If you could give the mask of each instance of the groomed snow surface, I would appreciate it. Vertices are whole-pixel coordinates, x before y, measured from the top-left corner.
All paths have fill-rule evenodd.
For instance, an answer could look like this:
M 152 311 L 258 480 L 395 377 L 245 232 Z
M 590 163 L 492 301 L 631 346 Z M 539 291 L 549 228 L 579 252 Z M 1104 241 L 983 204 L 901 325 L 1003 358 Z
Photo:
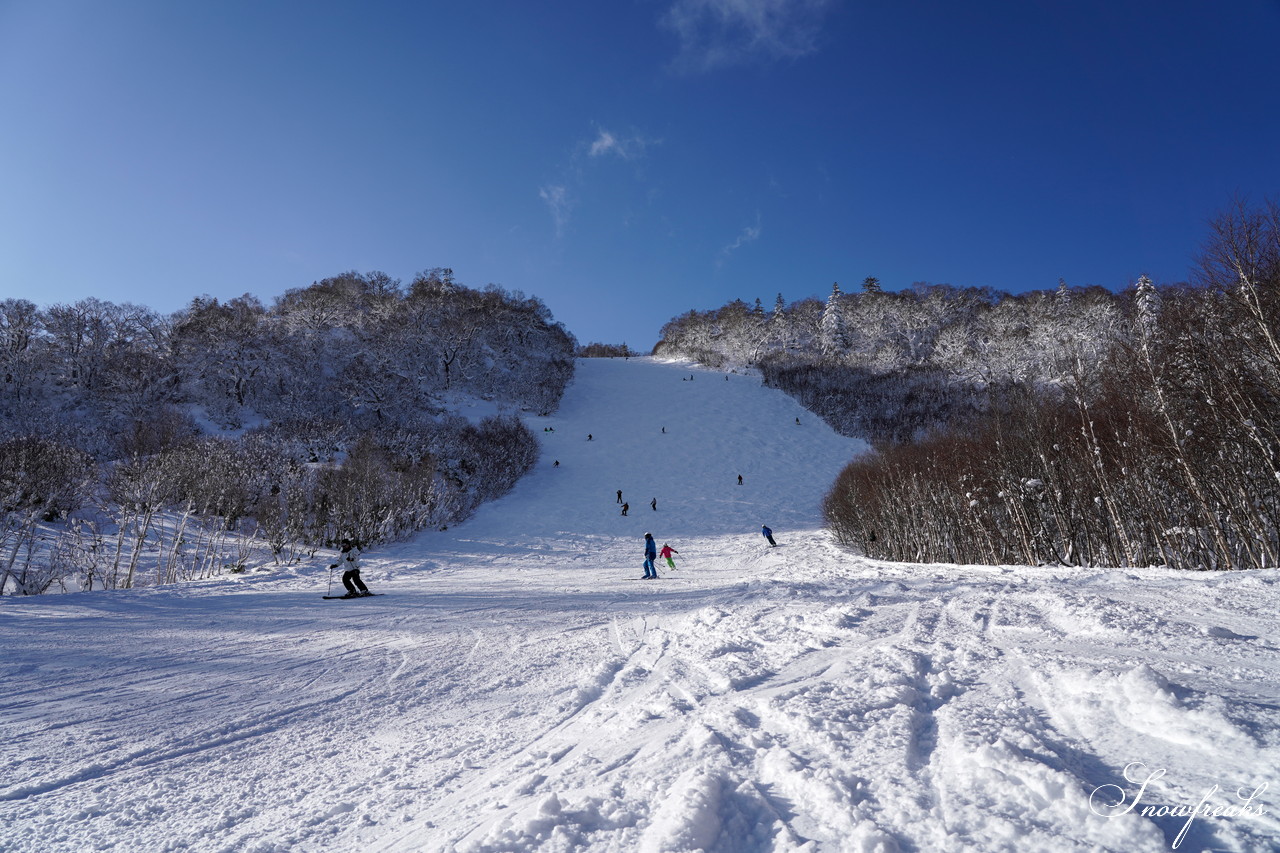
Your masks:
M 843 463 L 861 449 L 752 377 L 645 359 L 582 361 L 559 415 L 530 422 L 546 443 L 538 470 L 463 526 L 367 554 L 365 580 L 384 597 L 326 602 L 328 554 L 309 565 L 168 588 L 0 599 L 0 849 L 7 851 L 887 851 L 1280 850 L 1280 572 L 1225 574 L 882 564 L 841 552 L 820 528 L 819 501 Z M 644 531 L 678 549 L 677 570 L 640 582 Z M 767 546 L 760 524 L 772 526 L 780 547 Z M 615 490 L 631 503 L 622 518 Z

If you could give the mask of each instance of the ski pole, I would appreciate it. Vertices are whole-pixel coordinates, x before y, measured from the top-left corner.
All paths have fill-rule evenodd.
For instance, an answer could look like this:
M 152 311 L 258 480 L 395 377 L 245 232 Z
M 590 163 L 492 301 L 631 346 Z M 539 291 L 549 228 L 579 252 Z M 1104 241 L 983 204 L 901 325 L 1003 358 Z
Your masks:
M 331 564 L 329 568 L 329 578 L 328 589 L 326 594 L 331 595 L 332 591 L 332 587 L 333 571 L 337 564 Z

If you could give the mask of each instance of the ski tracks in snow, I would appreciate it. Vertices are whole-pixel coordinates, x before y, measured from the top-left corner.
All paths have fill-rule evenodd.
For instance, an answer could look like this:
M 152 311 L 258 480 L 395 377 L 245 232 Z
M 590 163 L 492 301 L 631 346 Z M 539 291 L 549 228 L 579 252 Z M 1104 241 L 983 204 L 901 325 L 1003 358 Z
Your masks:
M 1137 605 L 1075 586 L 1030 583 L 1002 570 L 939 571 L 932 567 L 849 566 L 843 573 L 798 547 L 793 557 L 730 555 L 719 572 L 720 594 L 712 605 L 672 597 L 667 605 L 636 614 L 634 601 L 598 628 L 596 664 L 581 675 L 551 726 L 439 802 L 439 811 L 453 819 L 402 836 L 377 849 L 463 851 L 537 850 L 766 851 L 1165 850 L 1178 828 L 1130 815 L 1104 820 L 1090 809 L 1089 796 L 1098 786 L 1116 784 L 1125 762 L 1145 758 L 1185 769 L 1179 748 L 1197 748 L 1230 758 L 1231 750 L 1274 749 L 1275 709 L 1256 703 L 1228 709 L 1217 698 L 1179 689 L 1098 633 L 1104 625 L 1134 630 L 1179 597 L 1195 612 L 1196 591 L 1173 586 Z M 1265 849 L 1273 822 L 1230 823 L 1227 835 L 1196 828 L 1188 838 L 1237 850 Z M 1227 627 L 1183 639 L 1178 624 L 1151 639 L 1171 643 L 1170 660 L 1186 660 L 1207 635 L 1237 649 L 1242 632 Z M 747 583 L 731 581 L 730 566 L 753 560 L 769 563 L 772 574 Z M 1207 778 L 1201 768 L 1179 784 L 1189 798 Z M 1259 654 L 1242 651 L 1246 669 L 1260 665 Z M 1136 748 L 1130 737 L 1144 733 L 1149 740 Z M 1106 707 L 1118 689 L 1123 707 Z M 1232 720 L 1252 713 L 1253 726 Z M 1088 716 L 1110 714 L 1088 728 Z M 1255 627 L 1236 615 L 1234 627 Z

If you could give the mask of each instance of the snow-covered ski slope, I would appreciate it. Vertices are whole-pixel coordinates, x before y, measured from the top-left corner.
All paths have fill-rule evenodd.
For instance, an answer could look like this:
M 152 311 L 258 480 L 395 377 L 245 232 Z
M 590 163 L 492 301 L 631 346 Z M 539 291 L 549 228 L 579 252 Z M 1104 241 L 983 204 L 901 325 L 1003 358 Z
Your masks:
M 582 362 L 559 415 L 530 422 L 544 437 L 544 460 L 514 491 L 455 529 L 367 554 L 365 578 L 381 598 L 326 602 L 327 563 L 170 588 L 0 600 L 0 849 L 7 851 L 719 851 L 1123 851 L 1280 850 L 1280 573 L 1221 574 L 879 564 L 840 552 L 819 528 L 819 500 L 839 468 L 862 445 L 840 437 L 754 378 L 638 359 Z M 678 548 L 677 569 L 656 582 L 638 581 L 645 530 Z M 759 524 L 773 527 L 781 547 L 768 548 Z M 630 517 L 620 517 L 615 490 L 630 502 Z

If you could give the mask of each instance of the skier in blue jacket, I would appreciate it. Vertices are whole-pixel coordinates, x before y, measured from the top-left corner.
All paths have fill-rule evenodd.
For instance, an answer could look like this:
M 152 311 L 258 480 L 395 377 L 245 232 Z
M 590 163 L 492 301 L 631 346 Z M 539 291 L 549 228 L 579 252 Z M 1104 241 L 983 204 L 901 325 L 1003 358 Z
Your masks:
M 765 525 L 762 525 L 762 534 L 767 540 L 771 546 L 776 546 L 777 544 L 773 538 L 771 529 Z
M 657 579 L 659 577 L 654 564 L 657 554 L 657 550 L 655 541 L 651 533 L 646 532 L 644 553 L 645 555 L 643 579 Z

